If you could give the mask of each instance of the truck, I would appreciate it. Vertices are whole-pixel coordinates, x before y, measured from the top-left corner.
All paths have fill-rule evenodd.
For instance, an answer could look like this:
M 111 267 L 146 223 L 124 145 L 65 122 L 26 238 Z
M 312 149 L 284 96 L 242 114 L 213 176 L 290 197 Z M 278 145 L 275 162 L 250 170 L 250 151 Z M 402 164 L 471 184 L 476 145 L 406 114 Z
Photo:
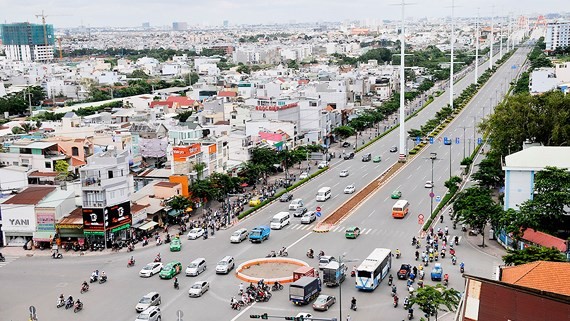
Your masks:
M 290 285 L 289 292 L 289 300 L 298 305 L 305 305 L 309 303 L 319 295 L 321 291 L 321 282 L 320 278 L 314 277 L 308 277 L 304 276 Z
M 252 229 L 249 235 L 249 240 L 253 243 L 258 242 L 260 243 L 268 239 L 270 235 L 270 231 L 271 231 L 269 226 L 259 226 Z
M 306 276 L 309 277 L 318 277 L 318 273 L 315 272 L 315 268 L 307 266 L 302 266 L 293 272 L 293 281 L 296 281 L 302 277 Z
M 336 261 L 330 261 L 323 269 L 323 281 L 326 286 L 335 286 L 339 285 L 345 280 L 347 268 L 344 263 L 340 263 Z

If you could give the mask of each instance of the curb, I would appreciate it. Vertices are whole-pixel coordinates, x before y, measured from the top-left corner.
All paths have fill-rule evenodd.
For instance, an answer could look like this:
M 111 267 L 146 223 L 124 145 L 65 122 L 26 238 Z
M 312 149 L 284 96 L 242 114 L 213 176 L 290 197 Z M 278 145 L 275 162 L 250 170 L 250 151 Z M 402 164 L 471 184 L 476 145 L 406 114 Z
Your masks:
M 247 261 L 239 265 L 236 269 L 235 275 L 239 279 L 245 282 L 250 283 L 256 283 L 261 280 L 264 280 L 265 283 L 270 285 L 273 283 L 278 282 L 282 284 L 294 282 L 293 275 L 286 277 L 266 279 L 267 278 L 262 278 L 249 276 L 242 273 L 242 270 L 247 268 L 251 266 L 263 264 L 268 263 L 285 263 L 300 266 L 300 267 L 305 266 L 309 267 L 309 264 L 301 260 L 296 259 L 292 258 L 260 258 Z

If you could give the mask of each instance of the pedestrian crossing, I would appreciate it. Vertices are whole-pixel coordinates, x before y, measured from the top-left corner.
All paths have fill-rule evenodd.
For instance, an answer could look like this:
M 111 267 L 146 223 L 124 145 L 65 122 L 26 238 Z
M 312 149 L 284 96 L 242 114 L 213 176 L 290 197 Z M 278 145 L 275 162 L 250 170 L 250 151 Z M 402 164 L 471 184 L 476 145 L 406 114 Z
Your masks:
M 316 224 L 291 224 L 283 229 L 296 230 L 302 230 L 309 231 L 316 227 Z M 381 229 L 373 228 L 364 228 L 360 227 L 361 235 L 376 235 L 385 234 L 387 231 Z M 337 226 L 333 226 L 329 232 L 330 233 L 345 233 L 345 230 L 350 226 L 344 226 L 341 225 Z
M 1 268 L 18 259 L 20 257 L 14 256 L 4 256 L 6 261 L 0 262 L 0 268 Z

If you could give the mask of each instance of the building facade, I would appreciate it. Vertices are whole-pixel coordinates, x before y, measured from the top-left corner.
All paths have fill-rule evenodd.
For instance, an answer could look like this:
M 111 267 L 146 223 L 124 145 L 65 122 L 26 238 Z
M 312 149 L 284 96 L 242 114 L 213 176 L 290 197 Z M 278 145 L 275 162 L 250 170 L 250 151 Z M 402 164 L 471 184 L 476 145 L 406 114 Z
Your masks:
M 566 47 L 570 45 L 570 21 L 556 21 L 558 22 L 548 23 L 547 30 L 545 40 L 546 45 L 545 50 L 552 51 L 557 49 Z
M 4 45 L 7 58 L 11 60 L 22 61 L 49 61 L 54 59 L 54 30 L 53 25 L 48 24 L 46 25 L 26 23 L 15 23 L 13 24 L 4 24 L 0 26 L 0 33 L 2 37 L 2 42 Z

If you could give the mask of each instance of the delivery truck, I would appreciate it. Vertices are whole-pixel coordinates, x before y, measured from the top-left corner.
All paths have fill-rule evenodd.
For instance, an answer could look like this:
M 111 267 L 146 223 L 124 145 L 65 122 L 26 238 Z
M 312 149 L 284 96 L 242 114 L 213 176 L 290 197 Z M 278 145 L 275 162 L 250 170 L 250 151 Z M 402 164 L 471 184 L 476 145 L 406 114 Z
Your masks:
M 321 291 L 321 282 L 320 278 L 314 277 L 302 277 L 290 285 L 289 292 L 289 298 L 294 304 L 299 305 L 305 305 L 309 303 L 319 295 Z
M 268 239 L 270 235 L 270 231 L 271 231 L 269 226 L 259 226 L 252 229 L 249 235 L 249 240 L 253 243 L 258 242 L 260 243 Z
M 327 286 L 335 286 L 339 285 L 345 280 L 347 268 L 344 263 L 340 263 L 336 261 L 330 261 L 323 269 L 323 283 Z

